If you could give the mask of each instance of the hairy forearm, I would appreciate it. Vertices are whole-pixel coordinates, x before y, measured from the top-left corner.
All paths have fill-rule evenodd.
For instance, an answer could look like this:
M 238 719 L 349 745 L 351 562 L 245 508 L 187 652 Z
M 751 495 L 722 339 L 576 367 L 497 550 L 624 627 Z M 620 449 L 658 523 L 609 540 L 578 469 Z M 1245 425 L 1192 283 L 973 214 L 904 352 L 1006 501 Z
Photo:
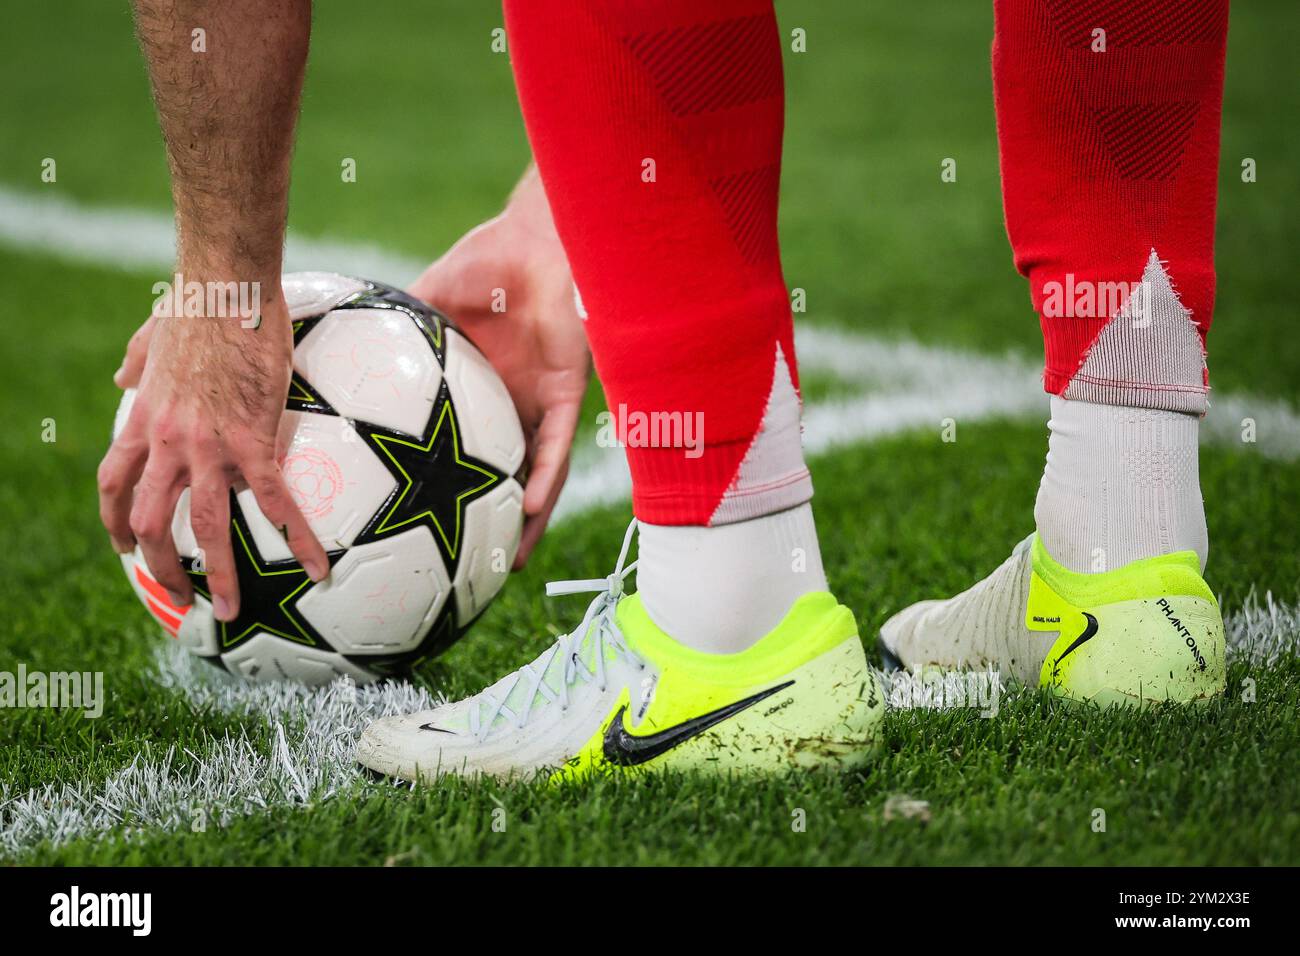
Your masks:
M 311 11 L 310 0 L 134 0 L 137 31 L 147 62 L 169 162 L 177 223 L 179 263 L 186 269 L 254 281 L 278 281 L 287 211 L 292 144 L 307 56 Z M 195 51 L 195 30 L 202 30 L 204 51 Z

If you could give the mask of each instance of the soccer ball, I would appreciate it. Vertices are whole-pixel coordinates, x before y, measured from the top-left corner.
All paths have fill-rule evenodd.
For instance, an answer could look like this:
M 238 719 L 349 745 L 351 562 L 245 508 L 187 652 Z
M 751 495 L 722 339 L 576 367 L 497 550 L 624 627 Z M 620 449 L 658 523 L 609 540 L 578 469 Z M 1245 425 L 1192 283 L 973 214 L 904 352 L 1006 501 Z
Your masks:
M 281 468 L 293 496 L 330 557 L 331 574 L 314 585 L 245 486 L 232 491 L 232 540 L 241 596 L 237 621 L 215 621 L 205 583 L 204 560 L 189 524 L 189 490 L 179 500 L 171 531 L 196 595 L 191 608 L 176 608 L 151 575 L 140 551 L 121 557 L 136 594 L 169 635 L 201 658 L 249 680 L 289 679 L 316 685 L 346 674 L 361 684 L 402 672 L 457 640 L 502 587 L 520 542 L 524 437 L 507 389 L 484 357 L 444 316 L 402 292 L 379 283 L 326 273 L 295 273 L 282 279 L 295 334 L 294 369 L 280 439 L 287 451 Z M 124 426 L 135 395 L 128 390 L 117 412 L 114 435 Z

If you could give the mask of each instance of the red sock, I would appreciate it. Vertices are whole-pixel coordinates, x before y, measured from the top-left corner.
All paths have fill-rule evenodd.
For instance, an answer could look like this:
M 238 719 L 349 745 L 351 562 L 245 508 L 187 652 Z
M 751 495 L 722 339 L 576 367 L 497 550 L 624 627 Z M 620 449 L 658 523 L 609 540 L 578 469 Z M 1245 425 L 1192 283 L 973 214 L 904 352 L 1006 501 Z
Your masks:
M 799 445 L 797 384 L 789 302 L 780 264 L 776 225 L 784 101 L 780 43 L 770 0 L 505 0 L 512 65 L 532 147 L 588 319 L 587 331 L 599 375 L 632 471 L 634 511 L 653 525 L 725 523 L 788 508 L 808 500 L 812 490 Z
M 1032 300 L 1045 332 L 1046 390 L 1066 398 L 1200 413 L 1205 410 L 1204 338 L 1211 321 L 1214 297 L 1213 238 L 1228 0 L 995 0 L 994 82 L 1006 223 L 1018 270 L 1029 278 Z

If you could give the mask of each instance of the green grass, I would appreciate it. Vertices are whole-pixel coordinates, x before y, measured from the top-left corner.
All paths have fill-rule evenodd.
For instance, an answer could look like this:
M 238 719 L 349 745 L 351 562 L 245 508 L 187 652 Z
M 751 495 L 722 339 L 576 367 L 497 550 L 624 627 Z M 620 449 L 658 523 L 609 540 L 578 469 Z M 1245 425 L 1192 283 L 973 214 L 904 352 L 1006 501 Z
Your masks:
M 894 713 L 887 721 L 884 750 L 869 774 L 807 774 L 743 785 L 711 779 L 672 777 L 645 782 L 599 781 L 558 791 L 543 784 L 504 786 L 451 782 L 413 793 L 378 783 L 308 810 L 244 817 L 224 829 L 154 835 L 133 843 L 78 844 L 34 858 L 49 863 L 303 864 L 518 864 L 623 865 L 650 864 L 1111 864 L 1292 863 L 1300 827 L 1295 780 L 1277 780 L 1297 743 L 1294 734 L 1272 734 L 1276 722 L 1293 722 L 1298 673 L 1291 667 L 1283 694 L 1251 708 L 1220 704 L 1207 712 L 1118 717 L 1080 716 L 1055 709 L 1034 694 L 1003 707 L 995 719 Z M 885 819 L 884 802 L 893 793 L 928 799 L 930 820 Z M 1105 833 L 1092 831 L 1096 809 L 1105 810 Z M 798 809 L 806 815 L 803 833 L 791 827 Z
M 999 714 L 890 712 L 879 758 L 864 775 L 805 775 L 762 783 L 697 779 L 589 783 L 566 789 L 445 782 L 416 794 L 369 781 L 306 808 L 251 815 L 201 833 L 156 831 L 32 847 L 18 860 L 39 863 L 945 863 L 1294 863 L 1300 860 L 1299 667 L 1290 657 L 1272 667 L 1232 664 L 1227 698 L 1201 711 L 1105 716 L 1064 712 L 1032 693 L 1005 700 Z M 808 320 L 990 352 L 1039 353 L 1038 331 L 1002 231 L 988 65 L 990 14 L 986 4 L 864 4 L 780 4 L 782 29 L 807 28 L 809 53 L 787 56 L 789 106 L 782 224 L 788 281 L 808 289 Z M 11 538 L 0 554 L 0 669 L 103 670 L 111 700 L 101 720 L 45 711 L 0 711 L 0 783 L 16 794 L 44 784 L 99 783 L 137 757 L 176 748 L 182 773 L 224 736 L 244 732 L 266 753 L 274 736 L 263 719 L 197 709 L 152 679 L 161 638 L 128 589 L 95 517 L 94 475 L 118 396 L 109 379 L 127 334 L 148 310 L 155 276 L 81 267 L 0 248 L 11 359 L 0 392 L 0 524 Z M 506 61 L 487 46 L 500 12 L 493 4 L 320 4 L 295 174 L 292 228 L 430 257 L 498 205 L 527 155 Z M 878 624 L 908 602 L 958 591 L 992 569 L 1028 530 L 1045 440 L 1041 424 L 961 423 L 958 443 L 941 443 L 937 428 L 823 456 L 813 463 L 826 563 L 834 590 L 855 610 L 871 654 Z M 1232 15 L 1218 250 L 1220 299 L 1211 357 L 1216 387 L 1294 401 L 1300 360 L 1290 276 L 1300 233 L 1297 217 L 1300 90 L 1264 63 L 1287 62 L 1300 14 L 1282 2 L 1239 5 Z M 124 5 L 80 0 L 49 9 L 18 8 L 6 14 L 10 35 L 24 37 L 0 63 L 0 184 L 89 203 L 166 209 L 165 163 Z M 1245 446 L 1205 450 L 1202 473 L 1213 547 L 1208 577 L 1230 611 L 1266 589 L 1290 603 L 1300 598 L 1300 471 Z M 451 697 L 474 691 L 537 653 L 581 612 L 580 599 L 545 600 L 545 580 L 606 574 L 628 514 L 612 507 L 556 528 L 469 638 L 418 676 Z M 931 821 L 884 819 L 885 800 L 900 793 L 930 802 Z M 1260 182 L 1239 183 L 1240 156 L 1258 159 Z M 58 158 L 59 183 L 39 184 L 39 161 Z M 958 158 L 958 184 L 939 183 L 938 162 Z M 810 400 L 838 394 L 838 382 L 809 380 Z M 357 158 L 359 182 L 339 182 L 339 161 Z M 55 419 L 57 442 L 40 441 L 45 419 Z M 1091 830 L 1095 808 L 1106 811 L 1106 833 Z M 794 810 L 806 811 L 806 833 L 791 830 Z M 1257 701 L 1241 699 L 1245 679 L 1255 681 Z M 497 808 L 505 808 L 506 831 L 492 829 Z

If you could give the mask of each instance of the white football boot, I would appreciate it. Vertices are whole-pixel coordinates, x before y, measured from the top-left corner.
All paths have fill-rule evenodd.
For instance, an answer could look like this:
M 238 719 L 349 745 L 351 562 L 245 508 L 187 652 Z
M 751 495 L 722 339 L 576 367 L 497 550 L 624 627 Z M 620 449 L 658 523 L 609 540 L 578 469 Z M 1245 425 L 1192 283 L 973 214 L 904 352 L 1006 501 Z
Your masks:
M 1190 550 L 1135 561 L 1110 571 L 1084 575 L 1057 564 L 1035 534 L 1030 536 L 990 575 L 954 598 L 917 602 L 894 615 L 880 629 L 880 645 L 886 665 L 912 671 L 990 669 L 1074 701 L 1089 701 L 1099 705 L 1202 702 L 1224 692 L 1224 627 L 1216 600 L 1201 576 L 1198 555 Z
M 579 626 L 533 661 L 474 696 L 421 713 L 379 720 L 365 730 L 357 747 L 357 761 L 374 771 L 407 780 L 431 779 L 441 774 L 484 775 L 502 778 L 552 773 L 561 778 L 589 773 L 668 768 L 718 772 L 769 771 L 820 766 L 855 767 L 868 760 L 884 708 L 883 692 L 866 661 L 853 614 L 825 591 L 799 597 L 779 625 L 743 652 L 711 655 L 680 644 L 653 624 L 637 596 L 624 593 L 624 581 L 637 565 L 625 563 L 636 521 L 628 529 L 616 568 L 607 578 L 548 584 L 548 595 L 597 592 Z

